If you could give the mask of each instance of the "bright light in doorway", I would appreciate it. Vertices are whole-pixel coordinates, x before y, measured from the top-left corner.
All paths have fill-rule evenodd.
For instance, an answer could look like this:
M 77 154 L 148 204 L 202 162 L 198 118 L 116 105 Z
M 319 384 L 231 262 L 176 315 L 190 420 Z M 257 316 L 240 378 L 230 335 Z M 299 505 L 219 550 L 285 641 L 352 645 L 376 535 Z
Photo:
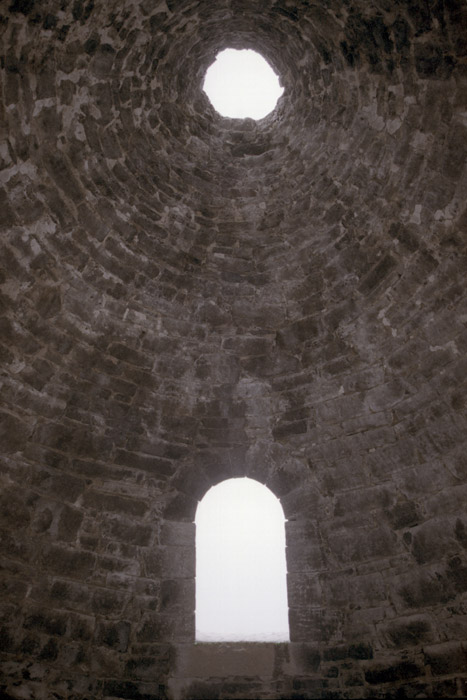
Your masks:
M 204 84 L 204 89 L 215 109 L 223 116 L 234 118 L 246 118 L 261 119 L 273 110 L 284 89 L 280 86 L 278 77 L 263 57 L 254 51 L 250 50 L 242 50 L 226 49 L 217 55 L 216 60 L 207 71 Z
M 280 502 L 269 489 L 258 482 L 247 478 L 228 479 L 210 489 L 198 506 L 196 520 L 196 641 L 289 641 L 286 571 L 284 514 Z

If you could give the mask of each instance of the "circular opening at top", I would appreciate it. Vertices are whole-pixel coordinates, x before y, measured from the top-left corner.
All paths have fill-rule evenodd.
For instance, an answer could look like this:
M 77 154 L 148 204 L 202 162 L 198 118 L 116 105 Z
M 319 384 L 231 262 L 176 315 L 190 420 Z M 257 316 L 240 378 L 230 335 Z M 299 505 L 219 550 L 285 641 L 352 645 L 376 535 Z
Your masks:
M 261 119 L 271 112 L 275 107 L 284 90 L 280 85 L 278 77 L 264 58 L 254 50 L 244 50 L 226 49 L 218 54 L 215 61 L 207 70 L 203 88 L 215 109 L 223 116 L 233 118 L 244 118 Z

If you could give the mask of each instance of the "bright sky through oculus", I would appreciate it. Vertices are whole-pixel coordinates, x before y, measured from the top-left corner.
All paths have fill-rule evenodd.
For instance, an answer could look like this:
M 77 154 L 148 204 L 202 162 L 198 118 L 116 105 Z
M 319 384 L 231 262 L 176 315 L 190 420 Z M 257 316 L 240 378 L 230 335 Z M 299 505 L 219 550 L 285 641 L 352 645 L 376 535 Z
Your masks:
M 242 477 L 224 481 L 209 490 L 198 506 L 196 520 L 196 641 L 289 641 L 285 546 L 285 520 L 281 504 L 270 490 L 255 480 Z
M 233 118 L 244 118 L 249 117 L 257 120 L 263 118 L 275 108 L 277 101 L 283 92 L 277 76 L 263 57 L 252 50 L 242 50 L 226 49 L 217 55 L 216 61 L 211 65 L 207 71 L 204 84 L 204 89 L 215 109 L 223 116 Z

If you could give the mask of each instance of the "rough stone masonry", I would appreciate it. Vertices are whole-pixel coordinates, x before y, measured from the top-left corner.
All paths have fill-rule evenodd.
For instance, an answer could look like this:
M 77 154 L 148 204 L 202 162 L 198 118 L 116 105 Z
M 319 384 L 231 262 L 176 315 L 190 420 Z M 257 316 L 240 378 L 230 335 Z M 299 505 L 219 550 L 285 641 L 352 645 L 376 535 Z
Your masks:
M 7 700 L 166 700 L 455 697 L 467 695 L 467 427 L 466 418 L 467 336 L 467 7 L 464 0 L 4 0 L 0 5 L 1 56 L 0 323 L 1 383 L 0 444 L 1 552 L 0 695 Z M 286 513 L 290 644 L 194 644 L 195 510 L 210 486 L 234 476 L 249 476 L 265 484 L 279 497 Z M 221 48 L 254 48 L 270 62 L 286 89 L 275 111 L 262 121 L 222 119 L 201 90 L 205 71 Z

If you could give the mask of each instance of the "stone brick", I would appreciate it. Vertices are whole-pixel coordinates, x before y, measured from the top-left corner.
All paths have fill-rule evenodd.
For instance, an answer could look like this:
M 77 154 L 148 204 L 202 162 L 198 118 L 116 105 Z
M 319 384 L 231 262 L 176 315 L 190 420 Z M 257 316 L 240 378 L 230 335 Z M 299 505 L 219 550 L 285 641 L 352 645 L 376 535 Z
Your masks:
M 32 612 L 25 618 L 24 625 L 25 629 L 31 629 L 40 631 L 49 634 L 62 636 L 66 633 L 67 627 L 67 614 L 54 612 L 50 613 L 36 612 Z
M 0 495 L 0 516 L 3 527 L 11 527 L 17 529 L 21 529 L 25 528 L 29 525 L 31 518 L 30 510 L 25 502 L 24 497 L 12 489 L 5 488 Z
M 274 645 L 263 643 L 242 644 L 216 643 L 178 646 L 176 665 L 178 677 L 195 678 L 226 677 L 230 676 L 249 677 L 272 677 L 274 665 Z
M 431 688 L 432 686 L 432 697 L 455 697 L 458 693 L 457 679 L 449 679 L 441 681 L 433 682 Z
M 41 444 L 50 448 L 66 452 L 73 455 L 100 458 L 104 455 L 109 453 L 112 447 L 111 441 L 99 435 L 93 434 L 89 429 L 68 423 L 50 423 L 39 426 L 34 433 L 34 440 Z
M 103 683 L 103 697 L 107 699 L 114 698 L 118 698 L 124 700 L 164 700 L 165 694 L 166 693 L 154 692 L 154 687 L 150 690 L 139 683 L 129 681 L 107 680 Z M 154 686 L 154 682 L 150 685 Z
M 296 489 L 286 494 L 281 497 L 281 504 L 283 508 L 286 519 L 294 520 L 292 519 L 300 520 L 304 518 L 307 514 L 311 513 L 318 518 L 325 512 L 326 502 L 314 484 L 310 486 L 307 484 L 306 486 Z
M 329 544 L 332 553 L 341 563 L 346 564 L 350 562 L 355 562 L 364 561 L 368 559 L 385 557 L 395 555 L 397 548 L 395 537 L 388 529 L 383 526 L 378 526 L 371 530 L 360 528 L 355 528 L 352 532 L 345 530 L 336 530 L 329 535 Z
M 101 531 L 109 538 L 122 543 L 144 547 L 150 545 L 155 535 L 154 528 L 150 525 L 139 523 L 135 523 L 133 518 L 115 515 L 105 518 Z
M 70 635 L 71 639 L 76 640 L 89 641 L 93 636 L 95 623 L 95 619 L 89 615 L 84 615 L 72 614 L 70 617 Z
M 163 516 L 166 520 L 194 522 L 194 521 L 198 504 L 198 500 L 182 493 L 178 493 L 171 497 L 171 498 L 164 509 Z
M 43 564 L 53 573 L 64 576 L 69 575 L 79 578 L 86 578 L 91 574 L 94 567 L 96 558 L 94 553 L 67 548 L 57 545 L 52 545 L 43 550 L 41 559 Z
M 128 650 L 131 627 L 130 623 L 126 621 L 120 621 L 116 622 L 101 622 L 98 627 L 97 632 L 97 642 L 113 648 L 122 653 L 126 652 Z
M 439 571 L 427 569 L 418 571 L 416 575 L 403 575 L 396 577 L 392 583 L 396 589 L 396 594 L 401 610 L 420 608 L 425 608 L 429 606 L 446 603 L 455 596 L 453 589 L 447 583 Z
M 455 524 L 451 521 L 443 518 L 441 519 L 434 519 L 417 527 L 410 530 L 410 536 L 411 550 L 418 563 L 423 564 L 431 563 L 440 559 L 444 555 L 454 554 L 457 550 L 457 544 L 455 541 Z
M 295 607 L 299 608 L 306 607 L 320 607 L 324 599 L 323 590 L 319 574 L 313 573 L 300 572 L 294 573 L 287 572 L 287 585 L 288 599 L 290 607 Z
M 335 516 L 343 516 L 350 512 L 357 510 L 362 513 L 372 512 L 382 506 L 386 507 L 392 503 L 392 497 L 390 491 L 384 487 L 371 487 L 373 488 L 362 489 L 341 494 L 336 498 L 334 512 Z
M 183 547 L 179 546 L 167 547 L 160 547 L 144 553 L 144 560 L 147 575 L 165 578 L 172 578 L 176 579 L 193 578 L 195 574 L 195 553 L 193 547 Z
M 37 656 L 41 645 L 39 635 L 26 634 L 23 638 L 18 648 L 21 654 L 28 656 Z M 9 646 L 13 652 L 14 648 L 13 638 L 9 639 L 9 635 L 5 627 L 2 630 L 2 639 L 4 640 L 2 646 L 2 651 L 8 651 Z
M 106 582 L 109 588 L 125 590 L 146 596 L 152 596 L 159 598 L 160 582 L 150 578 L 136 577 L 118 572 L 106 574 Z
M 136 558 L 127 559 L 126 557 L 112 556 L 105 556 L 103 555 L 98 557 L 97 561 L 98 571 L 98 578 L 101 583 L 105 582 L 110 574 L 115 573 L 132 576 L 139 576 L 141 572 L 141 564 Z
M 37 471 L 37 484 L 40 489 L 48 495 L 53 495 L 62 500 L 73 504 L 83 491 L 85 486 L 83 479 L 77 478 L 68 473 L 66 474 L 58 473 L 47 470 Z M 59 456 L 55 453 L 54 455 L 48 454 L 44 456 L 50 466 L 59 467 L 64 464 L 66 460 L 61 461 Z
M 462 561 L 460 557 L 453 557 L 448 562 L 446 570 L 446 577 L 455 591 L 462 594 L 467 588 L 467 581 L 466 577 L 467 571 L 467 566 Z
M 392 683 L 398 681 L 406 681 L 415 677 L 424 675 L 423 669 L 416 663 L 408 661 L 397 662 L 392 665 L 375 665 L 365 671 L 365 680 L 372 685 L 378 685 L 384 683 Z
M 104 617 L 119 615 L 122 611 L 124 606 L 128 599 L 127 595 L 121 593 L 110 589 L 98 589 L 93 594 L 91 606 L 92 611 L 97 615 L 106 616 Z
M 418 524 L 420 517 L 418 513 L 417 505 L 411 501 L 404 502 L 395 504 L 392 508 L 386 511 L 387 516 L 393 528 L 397 530 L 406 527 L 412 527 Z
M 331 648 L 325 650 L 323 657 L 325 661 L 341 661 L 347 659 L 373 659 L 373 649 L 369 644 L 362 642 L 363 643 L 353 644 L 349 646 L 339 646 Z
M 368 606 L 374 606 L 383 603 L 387 597 L 386 583 L 383 575 L 379 572 L 359 575 L 355 575 L 351 572 L 345 570 L 338 575 L 327 574 L 326 579 L 322 584 L 323 588 L 327 591 L 327 599 L 334 605 L 358 605 L 359 601 L 365 600 Z
M 59 648 L 57 642 L 54 638 L 50 638 L 42 647 L 39 656 L 39 660 L 49 662 L 54 661 L 58 658 Z
M 37 301 L 37 310 L 42 317 L 48 319 L 55 316 L 60 312 L 61 306 L 61 297 L 60 290 L 54 287 L 45 287 L 40 294 Z
M 440 676 L 465 672 L 467 665 L 467 646 L 459 643 L 449 643 L 445 644 L 441 644 L 424 648 L 425 663 L 431 667 L 431 671 L 434 676 Z
M 193 546 L 195 539 L 195 523 L 176 522 L 168 521 L 169 522 L 162 522 L 160 534 L 160 545 L 179 546 L 185 546 L 189 547 Z
M 296 675 L 300 675 L 317 672 L 319 670 L 321 662 L 321 652 L 317 647 L 306 644 L 291 644 L 290 647 L 292 661 Z
M 422 616 L 410 616 L 410 617 L 392 622 L 382 627 L 382 631 L 388 639 L 391 645 L 397 648 L 402 648 L 429 643 L 433 641 L 435 635 L 431 623 L 429 619 Z
M 290 635 L 291 642 L 312 642 L 329 643 L 334 637 L 339 627 L 339 619 L 337 614 L 333 611 L 327 611 L 319 608 L 311 609 L 289 608 L 289 613 Z
M 115 458 L 116 463 L 123 466 L 148 472 L 159 478 L 164 479 L 173 474 L 175 470 L 173 463 L 166 459 L 145 454 L 139 454 L 125 450 L 119 449 Z
M 9 413 L 1 412 L 0 435 L 3 451 L 7 453 L 14 453 L 22 449 L 25 445 L 27 439 L 31 431 L 30 427 L 15 416 Z
M 298 545 L 292 544 L 287 546 L 286 550 L 287 568 L 288 572 L 292 574 L 299 572 L 305 572 L 310 573 L 314 571 L 319 571 L 327 568 L 327 562 L 321 547 L 303 543 Z
M 147 512 L 147 505 L 145 502 L 113 494 L 94 491 L 87 491 L 83 496 L 82 500 L 84 507 L 94 508 L 103 511 L 108 511 L 142 517 Z
M 85 609 L 90 601 L 91 595 L 90 590 L 85 584 L 63 580 L 56 579 L 51 586 L 47 593 L 54 605 L 74 609 Z
M 65 541 L 75 541 L 83 519 L 83 514 L 76 509 L 65 506 L 61 512 L 58 527 L 59 538 Z
M 164 645 L 151 646 L 151 656 L 139 656 L 128 659 L 125 671 L 130 678 L 146 679 L 150 680 L 159 677 L 163 674 L 167 674 L 173 661 L 173 651 L 171 645 Z
M 177 616 L 167 614 L 147 613 L 143 618 L 136 631 L 136 641 L 139 643 L 160 643 L 166 640 L 175 641 L 179 643 L 185 643 L 192 642 L 194 635 L 194 614 Z
M 1 623 L 0 696 L 39 700 L 249 698 L 405 697 L 465 695 L 463 645 L 465 639 L 467 574 L 466 462 L 467 328 L 465 231 L 467 10 L 460 0 L 398 2 L 261 0 L 65 1 L 9 0 L 2 5 L 1 118 L 7 136 L 0 148 L 0 264 L 1 460 L 0 477 Z M 286 522 L 291 643 L 263 646 L 195 645 L 195 514 L 201 497 L 219 481 L 246 476 L 260 481 L 281 499 Z M 260 50 L 277 73 L 285 89 L 274 112 L 262 120 L 221 118 L 203 91 L 203 76 L 219 50 L 227 45 Z
M 193 606 L 193 602 L 195 599 L 195 579 L 171 579 L 162 581 L 160 593 L 160 608 L 161 612 L 182 611 L 188 614 L 192 612 Z

